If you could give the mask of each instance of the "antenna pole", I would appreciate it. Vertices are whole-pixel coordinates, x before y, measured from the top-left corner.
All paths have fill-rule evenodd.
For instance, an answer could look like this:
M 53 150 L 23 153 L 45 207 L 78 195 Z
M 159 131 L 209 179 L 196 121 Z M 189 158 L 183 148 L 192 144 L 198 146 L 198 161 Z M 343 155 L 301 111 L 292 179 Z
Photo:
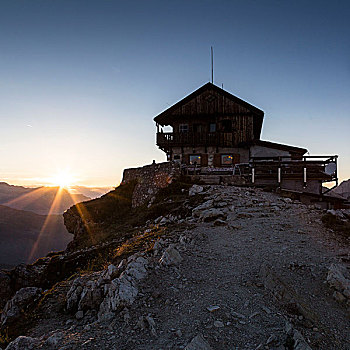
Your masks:
M 213 48 L 211 45 L 211 82 L 213 83 L 214 72 L 213 67 Z

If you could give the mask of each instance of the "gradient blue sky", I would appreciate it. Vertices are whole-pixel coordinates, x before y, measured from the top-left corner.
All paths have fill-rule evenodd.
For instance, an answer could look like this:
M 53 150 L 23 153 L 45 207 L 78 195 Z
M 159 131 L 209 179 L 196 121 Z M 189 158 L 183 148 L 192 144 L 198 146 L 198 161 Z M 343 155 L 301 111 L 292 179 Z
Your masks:
M 153 117 L 210 79 L 210 46 L 214 46 L 215 62 L 215 83 L 265 111 L 262 139 L 305 147 L 313 154 L 339 154 L 340 179 L 350 178 L 350 40 L 350 3 L 346 1 L 127 1 L 0 0 L 0 179 L 14 184 L 34 185 L 43 183 L 61 169 L 69 168 L 81 185 L 115 185 L 120 181 L 123 169 L 149 163 L 153 160 L 164 161 L 166 156 L 155 147 L 155 128 Z

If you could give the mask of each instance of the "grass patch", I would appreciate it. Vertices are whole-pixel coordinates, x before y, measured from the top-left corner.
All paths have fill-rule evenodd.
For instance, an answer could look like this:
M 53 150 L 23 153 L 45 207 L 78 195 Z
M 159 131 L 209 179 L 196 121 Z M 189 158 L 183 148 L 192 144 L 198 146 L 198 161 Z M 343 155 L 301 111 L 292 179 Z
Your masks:
M 8 330 L 8 326 L 7 328 L 0 330 L 0 346 L 2 347 L 6 347 L 11 340 L 9 336 Z
M 99 198 L 89 201 L 76 204 L 70 210 L 73 215 L 80 216 L 84 222 L 104 223 L 108 222 L 112 219 L 123 218 L 131 208 L 132 202 L 132 195 L 137 182 L 136 180 L 121 185 L 114 190 L 106 194 Z
M 118 261 L 140 251 L 149 251 L 153 248 L 155 241 L 161 237 L 166 234 L 166 229 L 163 227 L 157 228 L 136 236 L 128 240 L 123 244 L 115 250 L 113 257 L 113 262 Z

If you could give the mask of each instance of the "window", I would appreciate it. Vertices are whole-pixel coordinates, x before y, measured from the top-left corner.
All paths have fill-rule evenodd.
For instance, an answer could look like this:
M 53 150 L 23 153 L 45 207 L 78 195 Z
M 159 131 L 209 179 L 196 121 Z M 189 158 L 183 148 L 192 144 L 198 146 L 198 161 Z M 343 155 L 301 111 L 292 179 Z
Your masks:
M 176 154 L 175 154 L 173 158 L 175 163 L 181 163 L 181 159 L 180 155 Z
M 190 164 L 193 165 L 200 165 L 201 163 L 201 156 L 199 155 L 190 155 Z
M 188 128 L 188 124 L 180 124 L 179 127 L 179 132 L 182 133 L 188 132 L 189 126 Z
M 221 165 L 232 165 L 233 163 L 233 156 L 228 154 L 223 154 L 225 155 L 221 155 Z
M 209 125 L 209 129 L 210 133 L 216 132 L 216 123 L 210 123 Z

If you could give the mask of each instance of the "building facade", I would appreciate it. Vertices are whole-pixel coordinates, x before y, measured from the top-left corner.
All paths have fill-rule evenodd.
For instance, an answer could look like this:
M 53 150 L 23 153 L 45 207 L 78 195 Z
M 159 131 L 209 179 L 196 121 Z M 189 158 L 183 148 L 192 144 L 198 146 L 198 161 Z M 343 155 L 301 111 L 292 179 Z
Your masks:
M 157 126 L 157 146 L 167 154 L 168 160 L 187 165 L 197 165 L 203 167 L 231 167 L 235 164 L 248 162 L 253 157 L 266 157 L 289 156 L 299 160 L 307 151 L 306 149 L 279 144 L 260 140 L 264 116 L 264 112 L 256 107 L 244 101 L 211 83 L 208 83 L 186 97 L 154 118 Z M 166 132 L 162 129 L 167 126 L 171 126 L 172 132 Z
M 322 186 L 324 182 L 337 181 L 337 156 L 305 156 L 307 149 L 268 141 L 261 140 L 261 134 L 264 116 L 263 111 L 211 83 L 207 83 L 154 118 L 157 128 L 157 146 L 166 153 L 168 161 L 178 163 L 189 173 L 200 174 L 204 176 L 211 174 L 228 174 L 235 175 L 237 168 L 252 184 L 278 186 L 295 191 L 322 194 Z

